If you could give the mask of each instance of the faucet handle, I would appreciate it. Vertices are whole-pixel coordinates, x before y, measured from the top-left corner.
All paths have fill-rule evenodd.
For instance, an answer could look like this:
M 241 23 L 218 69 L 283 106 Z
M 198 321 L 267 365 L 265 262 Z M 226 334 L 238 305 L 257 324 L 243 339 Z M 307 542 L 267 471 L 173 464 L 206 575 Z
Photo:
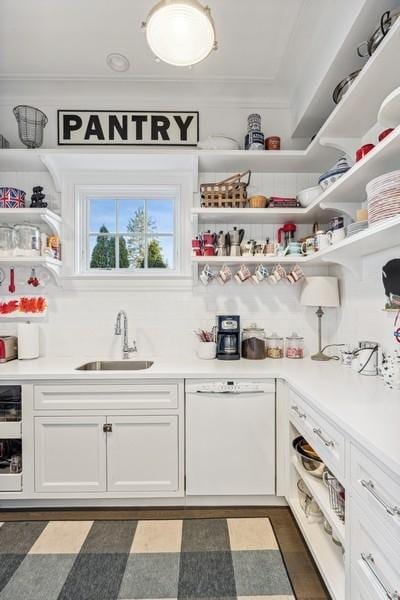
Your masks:
M 133 345 L 129 350 L 132 352 L 138 352 L 137 346 L 136 344 L 136 340 L 133 340 Z

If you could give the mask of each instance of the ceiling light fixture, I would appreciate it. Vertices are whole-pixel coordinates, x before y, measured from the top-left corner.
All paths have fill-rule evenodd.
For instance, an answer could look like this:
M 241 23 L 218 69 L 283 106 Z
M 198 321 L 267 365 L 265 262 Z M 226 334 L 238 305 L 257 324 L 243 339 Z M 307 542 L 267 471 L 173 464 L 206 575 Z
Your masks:
M 129 61 L 127 57 L 121 54 L 117 53 L 110 53 L 106 58 L 107 65 L 113 70 L 117 72 L 124 72 L 128 70 L 130 66 Z
M 150 12 L 146 22 L 142 24 L 145 29 L 147 42 L 150 48 L 157 58 L 167 63 L 175 66 L 186 67 L 199 63 L 209 56 L 212 51 L 217 49 L 215 26 L 208 6 L 204 6 L 197 0 L 161 0 Z

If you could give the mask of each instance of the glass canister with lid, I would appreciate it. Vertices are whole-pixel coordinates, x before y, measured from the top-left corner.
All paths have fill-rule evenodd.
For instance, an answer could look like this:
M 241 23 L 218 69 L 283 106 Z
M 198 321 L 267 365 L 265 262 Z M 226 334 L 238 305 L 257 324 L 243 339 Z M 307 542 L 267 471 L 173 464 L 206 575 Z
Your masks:
M 284 338 L 279 336 L 274 331 L 271 335 L 266 338 L 267 343 L 266 346 L 266 353 L 268 358 L 278 359 L 283 358 L 284 354 Z
M 243 329 L 242 342 L 242 357 L 246 359 L 255 360 L 265 359 L 265 332 L 263 328 L 260 328 L 254 323 L 248 327 Z
M 15 234 L 14 229 L 4 224 L 0 224 L 0 257 L 6 257 L 14 255 L 15 243 Z
M 304 358 L 304 338 L 300 336 L 293 332 L 292 335 L 286 338 L 286 357 L 293 359 L 300 359 Z
M 16 239 L 16 247 L 15 254 L 18 256 L 36 256 L 40 255 L 40 233 L 39 228 L 28 223 L 23 223 L 14 227 Z

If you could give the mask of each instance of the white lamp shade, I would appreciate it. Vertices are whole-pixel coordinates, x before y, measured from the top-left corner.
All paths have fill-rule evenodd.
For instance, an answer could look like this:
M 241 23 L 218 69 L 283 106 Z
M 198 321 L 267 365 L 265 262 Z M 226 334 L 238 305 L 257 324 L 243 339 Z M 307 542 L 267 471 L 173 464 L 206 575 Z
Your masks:
M 204 7 L 196 0 L 162 0 L 151 10 L 146 23 L 146 36 L 148 44 L 156 57 L 169 64 L 176 66 L 190 66 L 200 62 L 206 58 L 214 48 L 216 43 L 214 25 L 208 8 Z
M 336 307 L 340 306 L 339 295 L 338 279 L 335 277 L 315 276 L 306 278 L 301 293 L 300 300 L 301 304 L 307 306 Z

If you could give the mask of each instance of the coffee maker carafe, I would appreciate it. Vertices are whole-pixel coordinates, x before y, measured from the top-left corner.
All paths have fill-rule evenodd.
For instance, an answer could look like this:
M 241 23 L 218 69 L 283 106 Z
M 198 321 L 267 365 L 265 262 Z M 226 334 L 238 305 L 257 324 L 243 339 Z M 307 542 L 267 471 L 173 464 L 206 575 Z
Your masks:
M 236 360 L 240 359 L 240 316 L 217 316 L 217 359 L 222 360 Z

